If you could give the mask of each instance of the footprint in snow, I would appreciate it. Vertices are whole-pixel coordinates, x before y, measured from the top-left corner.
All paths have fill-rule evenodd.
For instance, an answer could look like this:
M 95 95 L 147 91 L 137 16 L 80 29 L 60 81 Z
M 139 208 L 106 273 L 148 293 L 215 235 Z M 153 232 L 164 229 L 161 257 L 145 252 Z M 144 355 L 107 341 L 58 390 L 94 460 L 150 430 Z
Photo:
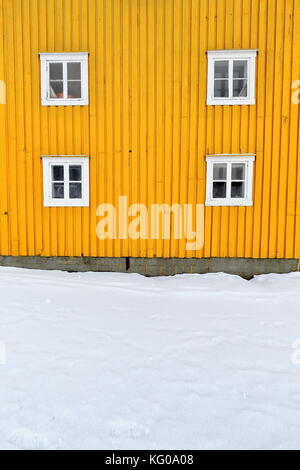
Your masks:
M 29 429 L 25 428 L 21 428 L 12 432 L 9 437 L 8 440 L 10 443 L 19 449 L 24 450 L 44 450 L 49 449 L 50 445 L 49 441 L 46 437 L 39 434 L 33 432 Z
M 119 422 L 115 422 L 110 425 L 110 434 L 112 438 L 121 438 L 138 439 L 142 439 L 148 436 L 149 432 L 149 429 L 142 425 L 137 423 Z

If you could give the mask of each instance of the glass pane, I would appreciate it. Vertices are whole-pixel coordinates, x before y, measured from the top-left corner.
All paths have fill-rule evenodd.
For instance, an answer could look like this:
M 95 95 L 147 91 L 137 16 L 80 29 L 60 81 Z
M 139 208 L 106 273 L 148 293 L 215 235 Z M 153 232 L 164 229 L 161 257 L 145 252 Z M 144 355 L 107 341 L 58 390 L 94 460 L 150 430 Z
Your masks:
M 81 181 L 82 179 L 82 167 L 79 165 L 73 165 L 69 167 L 69 180 L 72 181 Z
M 68 98 L 71 99 L 80 99 L 81 97 L 81 82 L 73 81 L 75 82 L 68 82 Z
M 82 197 L 82 184 L 80 183 L 70 183 L 70 190 L 69 188 L 70 199 L 81 199 Z
M 243 182 L 233 182 L 231 186 L 231 198 L 244 198 L 245 196 L 245 183 Z
M 50 82 L 50 98 L 56 99 L 60 99 L 64 98 L 63 93 L 63 82 L 56 81 L 58 82 Z
M 64 183 L 53 183 L 52 188 L 52 197 L 55 199 L 63 199 L 64 197 Z
M 228 78 L 229 76 L 229 62 L 227 61 L 216 61 L 215 64 L 215 79 L 222 78 Z M 244 78 L 243 76 L 242 78 Z
M 81 80 L 81 63 L 68 63 L 67 67 L 68 71 L 68 80 Z M 242 78 L 244 78 L 243 76 Z
M 225 164 L 214 164 L 213 175 L 213 180 L 216 181 L 226 181 L 227 179 L 227 165 Z
M 248 62 L 246 61 L 234 61 L 233 66 L 233 77 L 236 78 L 248 78 Z
M 56 166 L 52 166 L 52 180 L 55 181 L 64 181 L 64 166 L 58 166 L 54 165 Z
M 51 63 L 50 66 L 50 80 L 63 80 L 63 64 L 61 63 Z
M 245 164 L 232 164 L 232 180 L 240 180 L 244 181 L 245 179 Z
M 215 80 L 214 89 L 214 97 L 217 98 L 225 98 L 229 97 L 229 81 L 227 80 Z
M 226 182 L 217 182 L 213 183 L 213 198 L 226 198 L 226 190 L 227 186 Z
M 248 88 L 247 84 L 248 84 L 247 80 L 241 80 L 237 79 L 239 80 L 233 80 L 233 96 L 236 97 L 247 97 L 248 95 Z

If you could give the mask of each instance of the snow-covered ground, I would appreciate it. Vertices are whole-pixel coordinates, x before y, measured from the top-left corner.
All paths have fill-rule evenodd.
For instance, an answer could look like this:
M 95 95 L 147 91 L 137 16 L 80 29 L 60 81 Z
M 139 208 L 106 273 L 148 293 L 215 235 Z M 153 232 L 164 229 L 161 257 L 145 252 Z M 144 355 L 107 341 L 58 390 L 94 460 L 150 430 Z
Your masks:
M 300 449 L 300 274 L 260 276 L 249 282 L 236 277 L 223 274 L 199 276 L 194 275 L 149 279 L 136 275 L 88 273 L 74 274 L 0 268 L 0 350 L 6 348 L 6 365 L 0 365 L 0 449 L 279 449 Z M 4 362 L 3 351 L 0 360 Z

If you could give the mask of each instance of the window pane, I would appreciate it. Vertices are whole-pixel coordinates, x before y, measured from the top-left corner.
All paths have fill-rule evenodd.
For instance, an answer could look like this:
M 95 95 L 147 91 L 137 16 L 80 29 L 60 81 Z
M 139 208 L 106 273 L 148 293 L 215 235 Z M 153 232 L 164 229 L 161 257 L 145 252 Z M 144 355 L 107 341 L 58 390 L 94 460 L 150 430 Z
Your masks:
M 64 183 L 53 183 L 52 188 L 52 197 L 55 199 L 63 199 L 64 197 Z
M 213 175 L 213 180 L 216 181 L 226 181 L 227 179 L 227 165 L 225 164 L 214 164 Z
M 71 99 L 80 99 L 81 97 L 81 82 L 73 81 L 75 82 L 68 82 L 68 98 Z
M 67 67 L 68 71 L 68 80 L 81 80 L 81 63 L 68 63 Z M 244 78 L 243 76 L 242 78 Z
M 64 166 L 52 166 L 52 180 L 55 181 L 64 181 Z
M 222 78 L 228 78 L 229 76 L 229 62 L 227 61 L 216 61 L 215 64 L 215 79 Z M 244 78 L 243 76 L 242 78 Z
M 234 198 L 244 198 L 245 196 L 245 183 L 243 182 L 233 182 L 231 186 L 231 197 Z
M 50 80 L 63 80 L 63 64 L 61 63 L 50 63 Z
M 80 183 L 70 183 L 69 193 L 70 195 L 70 199 L 81 199 L 82 197 L 82 184 Z
M 213 183 L 213 198 L 226 198 L 226 189 L 227 185 L 226 182 L 217 182 Z
M 50 82 L 50 98 L 60 99 L 64 98 L 63 93 L 63 82 L 62 82 L 56 81 L 58 82 Z
M 81 181 L 82 179 L 82 167 L 78 165 L 73 165 L 69 167 L 69 180 L 72 181 Z
M 236 78 L 248 78 L 248 62 L 246 61 L 234 61 L 233 66 L 233 77 Z
M 233 80 L 233 96 L 236 97 L 247 97 L 248 95 L 248 91 L 247 80 Z
M 215 98 L 225 98 L 229 97 L 229 81 L 227 80 L 215 80 L 214 89 L 214 94 Z
M 244 181 L 245 179 L 245 164 L 232 164 L 232 180 L 240 180 Z

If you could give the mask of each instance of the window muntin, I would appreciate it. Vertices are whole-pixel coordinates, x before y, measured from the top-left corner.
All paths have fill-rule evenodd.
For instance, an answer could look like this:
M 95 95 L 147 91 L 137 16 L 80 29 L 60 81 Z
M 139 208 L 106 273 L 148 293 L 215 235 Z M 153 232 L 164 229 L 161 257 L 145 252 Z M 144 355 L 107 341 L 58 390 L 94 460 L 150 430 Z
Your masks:
M 231 156 L 207 156 L 207 192 L 206 205 L 235 206 L 246 206 L 253 205 L 252 196 L 253 166 L 255 157 L 253 155 L 241 156 L 237 155 Z
M 225 164 L 213 163 L 213 199 L 223 199 L 228 198 L 236 199 L 245 197 L 245 183 L 246 163 L 241 163 L 235 164 L 231 163 Z M 231 177 L 229 176 L 231 171 Z
M 44 183 L 44 205 L 47 207 L 72 207 L 89 206 L 89 165 L 88 158 L 74 157 L 43 157 Z
M 42 91 L 42 104 L 46 106 L 63 106 L 88 105 L 88 53 L 71 53 L 69 54 L 41 54 L 41 69 Z
M 208 51 L 208 92 L 207 105 L 246 105 L 255 104 L 255 87 L 256 65 L 256 57 L 257 51 L 249 50 L 251 51 Z

